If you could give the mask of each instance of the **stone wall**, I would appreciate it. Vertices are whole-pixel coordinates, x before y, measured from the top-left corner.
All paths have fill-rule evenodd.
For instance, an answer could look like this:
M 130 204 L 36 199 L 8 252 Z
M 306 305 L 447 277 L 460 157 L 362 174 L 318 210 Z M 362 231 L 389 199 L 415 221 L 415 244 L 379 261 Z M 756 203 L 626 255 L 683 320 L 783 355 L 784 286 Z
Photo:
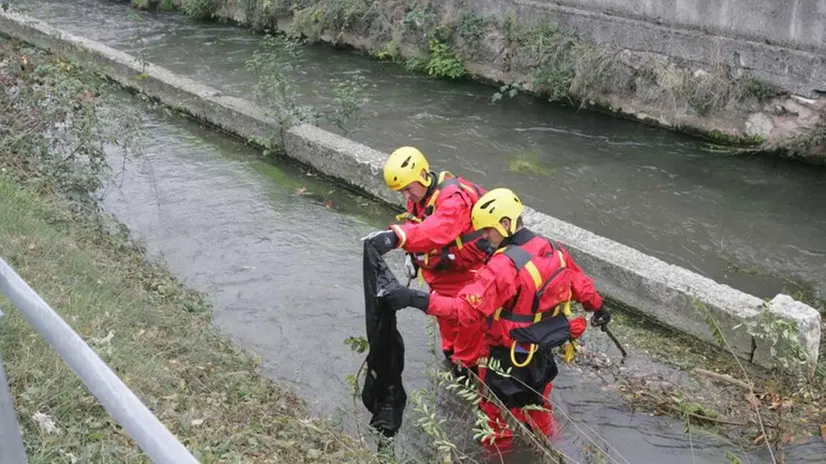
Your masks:
M 653 23 L 671 27 L 696 30 L 719 36 L 741 39 L 796 49 L 826 52 L 826 0 L 632 0 L 539 0 L 534 3 L 555 4 L 629 18 L 640 19 Z
M 471 0 L 466 3 L 473 10 L 503 18 L 509 10 L 515 11 L 520 21 L 531 24 L 553 22 L 576 32 L 579 37 L 589 42 L 601 44 L 613 43 L 625 49 L 659 54 L 707 66 L 715 62 L 725 62 L 738 75 L 744 73 L 777 85 L 785 90 L 813 99 L 826 92 L 826 0 L 508 0 Z
M 611 300 L 634 310 L 661 323 L 710 343 L 716 343 L 720 333 L 740 358 L 768 367 L 774 367 L 779 358 L 805 358 L 804 363 L 812 373 L 818 360 L 821 335 L 821 315 L 814 309 L 781 293 L 769 302 L 713 281 L 683 268 L 669 264 L 631 248 L 527 207 L 524 220 L 530 228 L 564 244 L 579 263 L 594 278 L 601 293 Z M 134 89 L 225 131 L 262 146 L 282 150 L 285 155 L 373 197 L 401 207 L 401 199 L 386 188 L 380 174 L 387 154 L 307 124 L 281 130 L 261 109 L 247 100 L 223 96 L 215 89 L 94 41 L 57 30 L 42 22 L 16 14 L 0 12 L 0 32 L 96 69 L 125 87 Z M 773 324 L 787 328 L 788 338 L 763 337 L 748 329 L 750 325 L 762 326 Z M 280 147 L 270 147 L 270 140 L 279 140 Z

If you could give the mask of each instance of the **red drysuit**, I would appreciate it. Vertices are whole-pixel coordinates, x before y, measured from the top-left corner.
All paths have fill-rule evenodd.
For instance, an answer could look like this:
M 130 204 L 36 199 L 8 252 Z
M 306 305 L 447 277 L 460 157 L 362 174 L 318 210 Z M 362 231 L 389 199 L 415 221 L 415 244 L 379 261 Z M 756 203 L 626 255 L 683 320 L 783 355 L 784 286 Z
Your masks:
M 571 300 L 580 301 L 587 311 L 596 311 L 602 308 L 602 298 L 596 291 L 591 278 L 584 274 L 563 247 L 523 227 L 477 271 L 475 280 L 453 296 L 431 292 L 427 313 L 466 326 L 477 326 L 478 321 L 487 319 L 486 334 L 491 357 L 499 360 L 503 369 L 511 368 L 512 378 L 501 376 L 485 368 L 479 368 L 479 375 L 491 390 L 517 418 L 546 435 L 553 433 L 555 427 L 549 399 L 553 379 L 558 373 L 551 349 L 571 339 L 579 338 L 587 326 L 583 317 L 569 319 L 565 314 Z M 493 440 L 500 448 L 509 446 L 512 435 L 497 406 L 483 398 L 480 406 L 495 434 Z M 527 405 L 542 405 L 546 411 L 521 409 Z M 542 313 L 538 322 L 537 313 Z
M 486 241 L 479 242 L 479 233 L 474 231 L 471 224 L 471 210 L 476 200 L 486 192 L 477 186 L 448 172 L 438 174 L 430 173 L 434 180 L 425 197 L 419 203 L 407 202 L 407 223 L 390 226 L 399 239 L 399 247 L 413 255 L 414 261 L 421 271 L 421 276 L 432 290 L 451 297 L 474 279 L 475 270 L 482 266 L 488 254 Z M 485 352 L 482 321 L 462 326 L 442 318 L 437 318 L 441 337 L 441 347 L 446 356 L 450 356 L 455 364 L 461 363 L 469 367 L 475 366 L 477 358 Z

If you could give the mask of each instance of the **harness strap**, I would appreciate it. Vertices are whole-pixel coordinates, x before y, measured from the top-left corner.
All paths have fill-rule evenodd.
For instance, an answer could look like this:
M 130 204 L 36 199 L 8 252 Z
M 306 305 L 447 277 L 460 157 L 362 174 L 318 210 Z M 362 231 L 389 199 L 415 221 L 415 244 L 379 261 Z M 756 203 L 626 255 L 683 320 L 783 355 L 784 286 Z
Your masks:
M 489 324 L 500 319 L 518 323 L 536 324 L 546 319 L 562 316 L 567 318 L 572 314 L 570 309 L 572 293 L 570 289 L 567 301 L 556 306 L 552 311 L 538 312 L 540 300 L 550 283 L 563 271 L 567 268 L 567 264 L 561 251 L 552 240 L 547 240 L 553 249 L 551 253 L 543 255 L 549 257 L 556 253 L 561 266 L 547 279 L 543 280 L 538 270 L 532 261 L 533 256 L 517 245 L 510 245 L 499 251 L 503 253 L 512 261 L 518 272 L 525 268 L 533 280 L 535 290 L 531 309 L 532 315 L 516 314 L 512 311 L 500 307 L 488 319 Z M 538 348 L 536 344 L 530 344 L 526 359 L 521 363 L 517 363 L 515 353 L 523 350 L 517 342 L 513 341 L 510 349 L 511 361 L 514 366 L 521 368 L 529 364 Z M 576 344 L 569 340 L 563 347 L 564 354 L 563 358 L 567 363 L 574 357 L 576 350 Z
M 519 246 L 511 245 L 500 251 L 511 259 L 519 273 L 524 267 L 530 275 L 536 289 L 533 300 L 531 311 L 534 315 L 523 315 L 515 314 L 511 311 L 500 307 L 493 315 L 493 320 L 505 319 L 514 322 L 530 322 L 537 323 L 548 317 L 548 312 L 538 312 L 540 300 L 548 286 L 567 266 L 562 252 L 553 241 L 547 240 L 560 261 L 560 267 L 547 279 L 543 280 L 538 270 L 532 261 L 533 256 Z M 550 317 L 557 316 L 561 311 L 566 317 L 570 315 L 570 303 L 571 291 L 567 301 L 555 307 Z
M 567 303 L 561 303 L 552 311 L 542 312 L 538 312 L 531 315 L 523 314 L 516 314 L 503 308 L 498 308 L 491 317 L 493 321 L 504 320 L 519 323 L 538 323 L 542 321 L 559 315 L 559 313 L 564 311 L 563 306 Z
M 447 171 L 443 171 L 439 173 L 437 180 L 437 184 L 426 205 L 424 213 L 425 218 L 432 215 L 435 209 L 435 204 L 438 197 L 440 193 L 443 188 L 456 182 L 455 178 L 452 178 L 445 180 L 445 177 L 450 173 Z
M 426 205 L 424 213 L 425 218 L 433 214 L 435 210 L 436 201 L 441 191 L 451 185 L 455 185 L 469 192 L 475 193 L 477 197 L 482 196 L 479 189 L 474 183 L 470 186 L 461 183 L 457 177 L 453 177 L 446 179 L 447 175 L 453 175 L 446 171 L 441 171 L 438 175 L 435 187 Z M 441 248 L 441 250 L 435 249 L 428 253 L 417 253 L 416 255 L 423 257 L 423 264 L 426 265 L 429 263 L 431 252 L 440 251 L 440 261 L 435 270 L 445 270 L 449 267 L 450 257 L 450 247 L 455 246 L 451 244 Z M 470 242 L 478 238 L 482 235 L 481 231 L 473 231 L 459 236 L 454 240 L 454 244 L 458 249 L 462 249 L 466 243 Z M 423 220 L 409 213 L 402 213 L 396 216 L 397 221 L 406 219 L 416 223 L 421 223 Z

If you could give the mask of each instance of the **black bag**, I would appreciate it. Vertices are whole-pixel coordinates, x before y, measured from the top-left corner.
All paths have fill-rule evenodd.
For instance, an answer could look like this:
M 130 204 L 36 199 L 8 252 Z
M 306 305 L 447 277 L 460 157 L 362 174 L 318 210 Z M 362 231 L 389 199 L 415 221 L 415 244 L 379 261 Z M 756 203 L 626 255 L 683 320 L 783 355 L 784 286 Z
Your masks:
M 402 374 L 404 367 L 404 346 L 403 339 L 397 328 L 396 311 L 389 310 L 376 296 L 380 290 L 390 290 L 401 285 L 382 257 L 369 242 L 364 240 L 363 279 L 365 306 L 366 331 L 369 348 L 366 364 L 367 372 L 361 395 L 364 406 L 373 414 L 370 425 L 386 437 L 394 437 L 401 425 L 407 398 L 402 382 Z
M 499 361 L 503 372 L 507 372 L 510 367 L 510 377 L 501 376 L 488 368 L 484 381 L 485 385 L 490 389 L 491 393 L 500 399 L 506 408 L 519 408 L 529 405 L 543 405 L 544 401 L 541 395 L 545 388 L 558 374 L 558 368 L 551 351 L 537 350 L 529 364 L 522 368 L 514 366 L 511 361 L 510 348 L 497 346 L 490 349 L 490 357 Z M 514 354 L 518 363 L 523 363 L 528 353 L 518 353 Z
M 537 344 L 539 351 L 550 351 L 570 340 L 571 333 L 569 320 L 564 315 L 560 314 L 558 316 L 545 319 L 539 322 L 526 327 L 510 330 L 510 337 L 521 343 Z

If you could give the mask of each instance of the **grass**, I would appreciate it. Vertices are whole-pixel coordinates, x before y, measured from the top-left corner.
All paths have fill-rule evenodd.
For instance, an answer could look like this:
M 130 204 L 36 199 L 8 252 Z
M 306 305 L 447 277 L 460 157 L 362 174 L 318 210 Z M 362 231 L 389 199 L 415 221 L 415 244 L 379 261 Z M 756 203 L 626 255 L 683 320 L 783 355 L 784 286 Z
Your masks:
M 308 463 L 374 462 L 374 454 L 323 419 L 310 419 L 306 405 L 297 394 L 259 375 L 257 359 L 233 347 L 212 325 L 209 300 L 178 282 L 161 263 L 149 261 L 124 228 L 91 208 L 77 208 L 77 196 L 94 192 L 99 184 L 89 181 L 90 176 L 104 172 L 95 161 L 100 155 L 99 144 L 113 134 L 88 129 L 101 119 L 94 102 L 104 94 L 90 76 L 46 54 L 3 40 L 0 44 L 0 76 L 5 88 L 15 88 L 16 92 L 2 94 L 0 124 L 0 243 L 4 258 L 99 355 L 189 450 L 202 462 Z M 31 463 L 87 462 L 150 462 L 52 349 L 34 331 L 4 297 L 0 301 L 6 315 L 0 321 L 0 346 Z M 57 124 L 83 127 L 63 130 L 65 146 L 73 155 L 47 154 Z M 40 111 L 42 101 L 50 101 L 50 112 Z M 77 170 L 71 178 L 53 171 Z

